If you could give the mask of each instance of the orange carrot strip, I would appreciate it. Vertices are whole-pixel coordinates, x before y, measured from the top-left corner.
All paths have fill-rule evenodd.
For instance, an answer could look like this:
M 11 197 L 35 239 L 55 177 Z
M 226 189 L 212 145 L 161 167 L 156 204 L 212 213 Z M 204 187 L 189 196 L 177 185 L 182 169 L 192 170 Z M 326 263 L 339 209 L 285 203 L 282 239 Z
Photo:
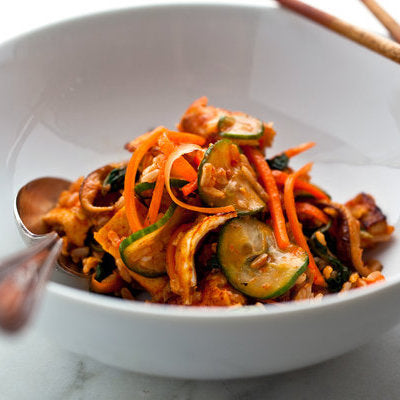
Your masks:
M 202 146 L 206 143 L 206 139 L 199 135 L 190 133 L 173 131 L 167 130 L 169 139 L 176 143 L 192 143 L 197 144 Z M 151 131 L 145 133 L 129 142 L 124 146 L 127 150 L 132 152 L 146 140 L 148 139 L 152 132 Z
M 294 189 L 299 190 L 303 190 L 313 195 L 316 199 L 325 200 L 329 200 L 329 196 L 317 187 L 301 179 L 297 179 L 294 184 Z M 272 175 L 274 176 L 275 180 L 278 185 L 284 185 L 289 175 L 287 173 L 277 170 L 273 170 Z
M 158 139 L 162 133 L 166 131 L 166 128 L 159 126 L 151 132 L 135 151 L 132 155 L 127 167 L 124 184 L 124 191 L 126 214 L 128 222 L 132 232 L 136 232 L 144 227 L 140 219 L 136 204 L 136 195 L 134 189 L 137 171 L 141 161 L 146 152 L 157 143 Z
M 282 208 L 280 196 L 276 183 L 269 166 L 260 150 L 256 148 L 248 146 L 242 146 L 244 152 L 256 169 L 268 195 L 268 204 L 271 215 L 274 232 L 277 243 L 280 248 L 284 249 L 288 247 L 290 243 L 287 233 L 286 227 L 286 223 Z
M 296 210 L 297 214 L 303 214 L 315 219 L 323 223 L 323 224 L 327 224 L 329 221 L 329 217 L 322 211 L 317 207 L 309 203 L 303 202 L 296 202 L 295 207 L 296 205 Z
M 197 179 L 197 173 L 196 171 L 185 158 L 181 157 L 177 159 L 173 166 L 171 173 L 173 177 L 191 182 Z M 165 133 L 159 139 L 158 144 L 162 152 L 168 157 L 176 148 L 176 144 L 173 143 Z
M 379 274 L 377 273 L 378 271 L 374 272 L 373 272 L 370 274 L 365 278 L 364 278 L 367 284 L 368 285 L 373 284 L 380 281 L 385 281 L 385 277 L 380 273 Z
M 156 222 L 160 207 L 162 199 L 164 188 L 164 181 L 165 167 L 166 157 L 160 163 L 159 168 L 160 166 L 159 174 L 158 174 L 150 205 L 146 219 L 145 224 L 147 226 L 154 224 Z
M 271 123 L 265 123 L 264 121 L 264 132 L 262 137 L 258 140 L 258 144 L 260 148 L 270 147 L 276 134 L 275 130 L 273 128 L 273 124 Z
M 94 292 L 105 294 L 109 293 L 113 293 L 121 289 L 124 283 L 122 279 L 118 273 L 114 271 L 113 273 L 105 278 L 100 282 L 95 279 L 96 272 L 92 274 L 90 285 L 91 290 L 96 291 Z
M 196 150 L 201 150 L 200 146 L 193 144 L 182 144 L 168 157 L 165 168 L 165 185 L 170 196 L 173 202 L 183 208 L 193 211 L 202 213 L 213 214 L 223 213 L 234 212 L 235 210 L 233 206 L 218 207 L 212 208 L 195 206 L 185 203 L 178 199 L 172 191 L 170 184 L 170 180 L 171 170 L 175 161 L 184 154 L 192 152 Z
M 314 142 L 306 142 L 308 143 L 304 143 L 292 148 L 286 150 L 284 153 L 288 157 L 290 158 L 295 156 L 315 146 L 316 143 Z
M 183 132 L 178 132 L 169 130 L 167 134 L 168 138 L 171 140 L 180 144 L 183 143 L 190 143 L 197 144 L 201 146 L 202 146 L 206 143 L 206 139 L 203 137 L 199 135 L 191 133 Z
M 131 152 L 135 151 L 143 142 L 149 138 L 153 131 L 149 131 L 139 136 L 126 144 L 125 145 L 125 149 L 126 149 Z
M 303 233 L 301 224 L 299 222 L 296 211 L 294 192 L 294 186 L 295 182 L 298 177 L 307 173 L 312 167 L 312 163 L 308 163 L 300 169 L 294 173 L 289 175 L 285 182 L 284 191 L 284 204 L 290 227 L 296 242 L 303 250 L 307 252 L 309 259 L 309 268 L 314 275 L 314 283 L 320 286 L 326 286 L 326 283 L 314 260 L 313 256 L 310 250 L 305 237 Z
M 190 182 L 184 186 L 183 185 L 182 189 L 181 189 L 184 195 L 184 196 L 188 196 L 191 193 L 195 191 L 198 187 L 198 183 L 197 179 L 191 182 Z
M 204 155 L 205 151 L 196 151 L 195 155 L 194 160 L 193 160 L 196 166 L 199 167 L 204 157 Z
M 176 246 L 175 242 L 179 234 L 189 229 L 193 224 L 183 224 L 176 229 L 172 234 L 168 243 L 166 251 L 166 267 L 167 273 L 170 279 L 170 284 L 171 290 L 175 293 L 179 292 L 179 277 L 177 274 L 175 267 L 175 258 Z

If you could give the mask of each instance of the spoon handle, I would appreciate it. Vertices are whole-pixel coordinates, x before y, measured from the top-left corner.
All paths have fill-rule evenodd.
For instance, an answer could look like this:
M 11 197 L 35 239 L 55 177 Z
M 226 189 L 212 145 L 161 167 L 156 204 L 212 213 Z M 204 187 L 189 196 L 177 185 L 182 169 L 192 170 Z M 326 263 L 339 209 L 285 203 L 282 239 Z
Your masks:
M 28 320 L 32 312 L 37 301 L 38 301 L 51 272 L 56 263 L 57 258 L 60 252 L 62 241 L 55 232 L 49 234 L 32 246 L 0 262 L 0 327 L 10 332 L 19 330 Z

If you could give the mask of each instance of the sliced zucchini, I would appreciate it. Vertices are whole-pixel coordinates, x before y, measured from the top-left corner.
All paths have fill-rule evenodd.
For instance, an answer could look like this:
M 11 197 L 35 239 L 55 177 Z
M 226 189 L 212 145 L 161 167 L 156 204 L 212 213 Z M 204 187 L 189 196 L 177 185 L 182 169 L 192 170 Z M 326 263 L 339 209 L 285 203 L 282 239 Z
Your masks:
M 198 178 L 198 188 L 200 196 L 203 202 L 212 207 L 216 207 L 233 205 L 238 214 L 250 214 L 259 212 L 264 209 L 266 205 L 260 196 L 262 189 L 252 174 L 251 168 L 250 164 L 242 162 L 244 155 L 240 155 L 238 146 L 228 139 L 223 139 L 208 148 L 199 167 Z M 209 180 L 211 176 L 212 182 L 211 187 Z
M 166 259 L 165 250 L 171 234 L 175 227 L 182 223 L 183 215 L 183 210 L 177 207 L 173 202 L 162 218 L 155 223 L 134 233 L 122 241 L 119 247 L 121 258 L 126 266 L 133 271 L 143 276 L 152 278 L 164 275 L 166 272 Z
M 264 132 L 264 125 L 262 121 L 246 114 L 242 113 L 230 113 L 232 114 L 225 115 L 221 117 L 218 122 L 218 132 L 221 137 L 226 138 L 244 140 L 257 140 L 261 138 Z
M 136 184 L 134 188 L 136 194 L 140 196 L 144 192 L 148 190 L 153 190 L 155 186 L 156 182 L 143 182 Z M 188 183 L 186 180 L 176 179 L 177 178 L 172 178 L 171 177 L 170 182 L 171 187 L 176 188 L 180 188 L 184 186 Z
M 226 223 L 220 232 L 217 254 L 224 273 L 231 285 L 241 292 L 248 296 L 259 299 L 265 299 L 277 297 L 288 291 L 295 283 L 300 274 L 304 272 L 308 264 L 308 254 L 298 246 L 292 245 L 284 251 L 278 248 L 272 228 L 253 217 L 245 217 L 243 218 L 236 218 Z

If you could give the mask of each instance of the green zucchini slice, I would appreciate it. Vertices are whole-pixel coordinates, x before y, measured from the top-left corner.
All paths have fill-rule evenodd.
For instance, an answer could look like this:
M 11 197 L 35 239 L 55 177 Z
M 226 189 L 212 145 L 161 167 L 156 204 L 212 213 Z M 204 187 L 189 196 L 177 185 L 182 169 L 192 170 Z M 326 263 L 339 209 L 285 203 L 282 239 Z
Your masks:
M 284 251 L 277 246 L 274 234 L 271 227 L 253 217 L 245 217 L 232 219 L 224 225 L 220 233 L 217 254 L 224 273 L 231 285 L 244 294 L 257 299 L 265 299 L 277 297 L 288 291 L 295 283 L 300 274 L 304 272 L 308 264 L 308 254 L 298 246 L 292 245 Z
M 218 132 L 221 137 L 225 138 L 245 140 L 256 140 L 260 139 L 263 135 L 264 131 L 264 125 L 262 121 L 246 114 L 240 113 L 232 113 L 232 114 L 221 116 L 218 122 Z
M 127 267 L 133 271 L 143 276 L 152 278 L 164 275 L 166 272 L 166 257 L 165 253 L 167 244 L 170 238 L 171 233 L 178 225 L 182 223 L 183 215 L 183 210 L 177 207 L 173 202 L 162 218 L 155 223 L 132 234 L 121 242 L 119 249 L 122 260 Z
M 265 192 L 259 184 L 256 179 L 252 168 L 243 154 L 240 154 L 238 146 L 228 139 L 223 139 L 208 148 L 199 167 L 198 178 L 198 188 L 200 196 L 203 202 L 212 207 L 219 207 L 233 205 L 238 214 L 250 214 L 262 211 L 266 205 L 261 196 L 265 196 Z

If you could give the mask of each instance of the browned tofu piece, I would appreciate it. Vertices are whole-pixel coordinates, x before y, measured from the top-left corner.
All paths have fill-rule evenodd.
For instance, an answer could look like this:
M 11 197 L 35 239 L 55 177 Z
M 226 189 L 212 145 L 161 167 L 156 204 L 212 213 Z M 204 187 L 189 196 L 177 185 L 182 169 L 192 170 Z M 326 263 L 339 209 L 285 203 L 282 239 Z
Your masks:
M 375 200 L 371 195 L 364 193 L 360 193 L 354 198 L 347 202 L 346 205 L 350 210 L 352 214 L 360 223 L 360 227 L 361 247 L 366 248 L 374 246 L 375 244 L 389 240 L 391 235 L 394 230 L 393 226 L 388 225 L 386 217 L 381 210 L 376 204 Z
M 180 131 L 192 133 L 200 135 L 206 138 L 210 141 L 214 141 L 218 139 L 218 122 L 222 116 L 236 116 L 238 115 L 246 117 L 246 114 L 241 112 L 234 112 L 208 105 L 208 99 L 205 97 L 201 97 L 193 102 L 186 111 L 182 117 L 178 127 Z M 271 147 L 275 134 L 272 124 L 268 124 L 264 123 L 264 135 L 259 141 L 260 147 Z M 243 145 L 247 141 L 241 141 Z

